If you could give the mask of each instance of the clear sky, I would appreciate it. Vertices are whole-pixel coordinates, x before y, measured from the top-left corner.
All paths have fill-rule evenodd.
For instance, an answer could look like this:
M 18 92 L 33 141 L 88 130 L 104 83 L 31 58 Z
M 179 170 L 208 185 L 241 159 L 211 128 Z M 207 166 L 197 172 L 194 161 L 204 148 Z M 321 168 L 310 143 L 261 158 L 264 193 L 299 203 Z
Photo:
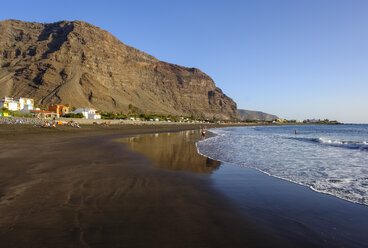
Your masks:
M 85 1 L 71 0 L 57 1 L 18 0 L 1 2 L 0 19 L 17 19 L 25 21 L 50 22 L 62 20 L 83 20 L 110 32 L 124 43 L 146 52 L 164 61 L 190 67 L 197 67 L 212 77 L 218 87 L 237 102 L 239 108 L 262 111 L 290 119 L 322 118 L 335 119 L 345 122 L 368 123 L 368 0 L 261 0 L 245 1 L 226 0 L 221 1 L 211 0 L 132 1 Z

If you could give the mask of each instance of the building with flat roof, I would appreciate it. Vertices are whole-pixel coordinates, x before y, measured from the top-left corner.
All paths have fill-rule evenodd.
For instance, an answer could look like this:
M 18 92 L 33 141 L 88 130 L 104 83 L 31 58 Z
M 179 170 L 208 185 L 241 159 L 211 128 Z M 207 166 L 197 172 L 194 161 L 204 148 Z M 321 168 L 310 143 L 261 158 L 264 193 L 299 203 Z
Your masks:
M 69 113 L 69 107 L 64 105 L 54 104 L 56 105 L 49 106 L 49 111 L 55 112 L 58 116 L 59 117 L 65 116 L 64 115 Z
M 5 108 L 12 111 L 29 111 L 34 109 L 34 100 L 30 98 L 22 98 L 24 97 L 18 98 L 14 98 L 6 97 L 6 96 L 2 98 L 0 102 L 0 108 Z
M 96 110 L 92 108 L 80 108 L 76 109 L 76 110 L 71 113 L 73 113 L 77 114 L 78 113 L 82 113 L 85 118 L 88 119 L 101 119 L 101 115 L 96 113 Z

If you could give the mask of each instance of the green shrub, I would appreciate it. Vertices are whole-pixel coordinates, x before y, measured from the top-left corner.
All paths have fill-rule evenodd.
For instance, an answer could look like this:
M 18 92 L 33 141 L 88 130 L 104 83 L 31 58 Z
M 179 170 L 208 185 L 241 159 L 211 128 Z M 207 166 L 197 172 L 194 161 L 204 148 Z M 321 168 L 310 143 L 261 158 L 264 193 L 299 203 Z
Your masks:
M 8 113 L 9 116 L 18 117 L 32 117 L 32 114 L 28 113 L 30 112 L 14 111 L 9 110 L 6 108 L 1 108 L 0 111 L 0 113 Z
M 113 112 L 105 113 L 101 112 L 101 118 L 104 119 L 116 119 L 116 114 L 112 113 Z
M 84 118 L 83 114 L 81 113 L 69 113 L 67 114 L 66 114 L 62 117 L 69 118 Z

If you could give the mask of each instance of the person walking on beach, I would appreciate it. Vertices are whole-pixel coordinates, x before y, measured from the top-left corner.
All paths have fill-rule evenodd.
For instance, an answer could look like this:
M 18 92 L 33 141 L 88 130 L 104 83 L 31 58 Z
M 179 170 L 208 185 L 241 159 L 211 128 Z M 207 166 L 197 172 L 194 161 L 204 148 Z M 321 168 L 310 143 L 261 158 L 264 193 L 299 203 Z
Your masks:
M 206 128 L 204 127 L 205 128 L 201 128 L 201 135 L 202 139 L 204 139 L 206 135 Z

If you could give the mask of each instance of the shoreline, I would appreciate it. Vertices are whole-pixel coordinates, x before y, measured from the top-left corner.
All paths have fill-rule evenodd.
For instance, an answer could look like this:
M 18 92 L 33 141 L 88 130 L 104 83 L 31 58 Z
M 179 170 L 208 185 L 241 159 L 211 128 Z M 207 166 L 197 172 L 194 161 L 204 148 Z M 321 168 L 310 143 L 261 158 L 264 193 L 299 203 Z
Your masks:
M 206 175 L 202 175 L 155 168 L 151 166 L 152 161 L 138 153 L 131 151 L 123 144 L 113 141 L 117 138 L 149 133 L 176 132 L 183 129 L 163 127 L 159 128 L 145 127 L 138 129 L 134 128 L 122 130 L 111 129 L 97 133 L 93 131 L 59 133 L 55 130 L 45 134 L 44 129 L 37 129 L 27 136 L 20 132 L 0 136 L 0 228 L 0 242 L 7 247 L 55 247 L 78 246 L 103 247 L 223 247 L 229 245 L 233 247 L 243 247 L 251 244 L 269 248 L 278 238 L 266 233 L 252 218 L 239 218 L 237 210 L 209 185 L 210 181 Z M 9 129 L 0 127 L 2 134 Z M 195 127 L 185 127 L 191 130 Z
M 327 245 L 338 245 L 338 241 L 323 241 L 321 236 L 313 230 L 308 221 L 290 218 L 289 213 L 307 211 L 302 216 L 308 220 L 312 216 L 313 225 L 331 227 L 313 215 L 315 210 L 292 202 L 294 195 L 282 197 L 281 192 L 298 192 L 318 206 L 332 205 L 326 209 L 336 211 L 342 216 L 352 207 L 324 196 L 316 198 L 316 192 L 308 193 L 305 188 L 279 179 L 241 169 L 234 172 L 232 166 L 217 163 L 197 153 L 194 141 L 200 139 L 199 125 L 181 126 L 142 126 L 106 127 L 84 126 L 80 129 L 35 129 L 29 134 L 23 135 L 33 127 L 4 127 L 0 125 L 0 134 L 9 133 L 0 137 L 0 242 L 8 247 L 59 247 L 74 246 L 107 247 L 246 247 L 323 247 Z M 115 140 L 127 137 L 136 149 L 144 148 L 143 153 L 128 147 L 129 143 L 120 143 Z M 357 245 L 345 243 L 346 247 L 361 247 Z M 243 182 L 244 178 L 249 178 L 249 182 Z M 345 224 L 342 219 L 336 223 Z
M 326 194 L 322 194 L 312 190 L 310 188 L 274 177 L 271 177 L 257 170 L 250 168 L 243 168 L 227 164 L 222 164 L 222 171 L 216 172 L 213 176 L 216 189 L 232 199 L 239 207 L 242 211 L 256 218 L 258 222 L 269 228 L 269 232 L 299 243 L 294 247 L 304 247 L 299 244 L 306 241 L 312 242 L 305 247 L 364 247 L 368 241 L 368 237 L 366 235 L 368 228 L 365 224 L 368 220 L 368 210 L 366 206 L 354 203 Z
M 210 159 L 218 161 L 222 163 L 227 164 L 241 168 L 246 168 L 250 169 L 255 170 L 268 176 L 274 178 L 278 179 L 297 185 L 307 188 L 313 191 L 314 192 L 331 196 L 344 201 L 351 203 L 368 207 L 368 204 L 366 204 L 359 202 L 343 198 L 328 192 L 322 191 L 316 189 L 311 186 L 305 185 L 301 183 L 285 178 L 274 175 L 263 170 L 255 167 L 247 166 L 243 166 L 233 163 L 216 159 L 206 155 L 200 152 L 198 147 L 197 146 L 197 142 L 196 144 L 197 152 L 201 155 Z M 210 136 L 207 138 L 211 138 L 217 136 L 217 134 L 212 132 L 209 128 L 208 132 L 210 132 Z M 351 124 L 346 124 L 349 125 Z
M 368 229 L 363 226 L 368 219 L 368 209 L 364 206 L 347 201 L 333 196 L 319 193 L 299 184 L 273 177 L 253 168 L 240 167 L 218 162 L 217 167 L 209 174 L 211 185 L 216 191 L 224 194 L 227 204 L 233 205 L 239 211 L 238 215 L 253 221 L 262 227 L 263 232 L 277 236 L 280 240 L 273 245 L 286 246 L 286 242 L 290 247 L 363 247 L 368 240 L 364 235 Z M 158 136 L 142 135 L 132 140 L 133 144 L 132 149 L 161 164 L 169 163 L 161 157 L 173 157 L 170 163 L 176 163 L 178 159 L 168 153 L 154 154 L 145 147 L 144 143 L 154 144 L 162 142 L 156 140 L 162 137 L 168 144 L 165 150 L 178 145 L 177 141 L 172 143 L 163 133 Z M 197 147 L 192 139 L 192 145 L 197 154 Z M 191 168 L 181 168 L 185 171 L 191 171 Z M 184 140 L 184 134 L 179 140 Z M 173 170 L 172 166 L 166 167 Z M 269 202 L 265 206 L 264 202 Z M 315 212 L 319 213 L 316 217 Z
M 210 175 L 211 181 L 217 192 L 222 192 L 227 199 L 227 203 L 235 206 L 240 210 L 239 215 L 249 219 L 257 218 L 255 222 L 262 226 L 265 233 L 272 234 L 279 237 L 282 241 L 277 245 L 287 246 L 283 242 L 288 239 L 288 245 L 292 247 L 362 247 L 368 240 L 364 235 L 368 229 L 364 227 L 364 223 L 368 218 L 368 209 L 364 206 L 347 201 L 333 196 L 319 193 L 299 184 L 273 177 L 253 168 L 239 167 L 219 162 L 218 166 Z M 160 158 L 170 156 L 165 153 L 158 155 L 147 152 L 147 148 L 138 144 L 143 143 L 155 144 L 158 138 L 140 137 L 133 141 L 134 145 L 132 149 L 141 153 L 160 164 L 166 163 Z M 320 217 L 315 216 L 315 212 L 320 212 Z M 196 152 L 198 147 L 192 144 Z M 273 202 L 264 205 L 264 201 Z M 353 238 L 346 238 L 350 236 L 356 236 Z M 185 170 L 190 172 L 190 167 Z M 170 147 L 178 143 L 168 145 Z M 177 161 L 176 157 L 171 161 Z M 272 185 L 271 189 L 266 185 Z M 354 232 L 347 231 L 354 230 Z
M 368 204 L 366 204 L 350 200 L 340 197 L 328 192 L 320 191 L 315 189 L 311 186 L 308 186 L 301 183 L 299 183 L 295 181 L 274 175 L 271 174 L 258 168 L 254 167 L 243 166 L 228 162 L 216 159 L 206 155 L 200 152 L 198 148 L 197 149 L 198 153 L 201 155 L 210 159 L 218 161 L 222 163 L 241 168 L 245 168 L 257 171 L 267 176 L 285 181 L 296 185 L 304 187 L 311 190 L 316 193 L 325 194 L 350 203 L 360 205 L 367 207 L 368 207 Z
M 244 211 L 260 218 L 260 221 L 266 221 L 266 225 L 273 226 L 274 232 L 280 227 L 280 235 L 295 229 L 289 229 L 284 227 L 292 224 L 277 225 L 284 219 L 294 221 L 302 226 L 308 227 L 310 233 L 317 232 L 321 239 L 321 243 L 316 243 L 315 246 L 330 247 L 364 247 L 368 240 L 366 236 L 368 229 L 365 224 L 368 220 L 368 210 L 367 205 L 357 202 L 350 201 L 328 193 L 320 192 L 302 184 L 271 175 L 257 168 L 242 166 L 222 161 L 222 170 L 216 171 L 214 176 L 217 190 L 223 192 L 234 200 Z M 263 205 L 264 201 L 269 202 L 269 205 Z M 199 154 L 208 157 L 200 152 L 197 148 Z

